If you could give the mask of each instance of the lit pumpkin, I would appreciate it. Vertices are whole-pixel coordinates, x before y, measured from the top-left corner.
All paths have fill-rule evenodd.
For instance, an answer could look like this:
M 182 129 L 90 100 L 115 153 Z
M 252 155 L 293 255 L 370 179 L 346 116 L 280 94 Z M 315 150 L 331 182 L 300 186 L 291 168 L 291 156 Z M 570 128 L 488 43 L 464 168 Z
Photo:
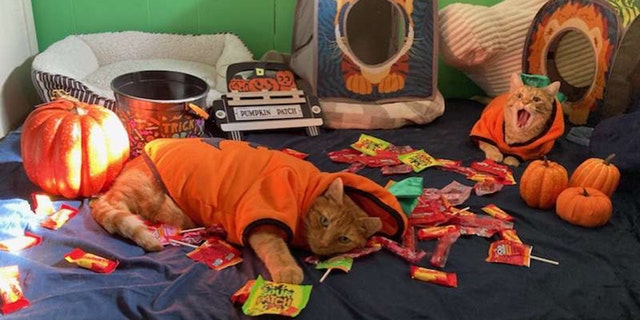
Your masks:
M 548 160 L 546 157 L 542 160 L 535 160 L 530 163 L 524 171 L 520 180 L 519 189 L 521 197 L 529 207 L 544 209 L 549 209 L 553 207 L 556 201 L 557 196 L 568 186 L 568 174 L 566 169 L 558 163 Z
M 30 113 L 24 123 L 21 138 L 21 151 L 24 168 L 29 179 L 47 193 L 51 195 L 60 195 L 69 199 L 91 196 L 107 189 L 130 157 L 130 149 L 128 135 L 122 123 L 115 113 L 101 106 L 83 103 L 70 97 L 63 96 L 40 106 Z
M 601 191 L 610 197 L 616 189 L 620 181 L 620 170 L 610 162 L 616 155 L 612 154 L 604 159 L 596 158 L 590 158 L 581 163 L 572 174 L 569 181 L 569 186 L 574 187 L 591 187 Z
M 604 225 L 608 222 L 612 214 L 613 209 L 611 201 L 609 197 L 598 189 L 587 187 L 569 187 L 558 195 L 556 203 L 556 214 L 564 220 L 572 224 L 587 227 L 595 227 Z

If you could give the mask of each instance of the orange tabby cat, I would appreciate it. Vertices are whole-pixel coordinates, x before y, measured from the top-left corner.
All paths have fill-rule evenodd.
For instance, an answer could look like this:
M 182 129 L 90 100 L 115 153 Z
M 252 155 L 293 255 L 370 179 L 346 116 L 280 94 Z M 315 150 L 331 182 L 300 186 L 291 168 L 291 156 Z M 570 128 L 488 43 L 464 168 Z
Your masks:
M 170 224 L 182 228 L 196 228 L 196 223 L 179 208 L 174 200 L 167 192 L 159 178 L 148 165 L 148 159 L 143 155 L 130 161 L 109 190 L 92 203 L 92 214 L 97 222 L 112 234 L 118 234 L 130 239 L 148 251 L 155 251 L 163 249 L 161 243 L 149 230 L 140 217 L 150 221 Z M 383 227 L 379 217 L 370 217 L 344 193 L 343 180 L 337 177 L 322 194 L 315 199 L 304 217 L 306 245 L 313 253 L 320 255 L 331 255 L 348 251 L 365 245 L 368 238 Z M 274 281 L 298 284 L 303 281 L 303 272 L 289 251 L 288 244 L 284 240 L 287 236 L 286 232 L 275 224 L 267 224 L 252 229 L 246 241 L 264 263 Z M 215 172 L 211 175 L 220 175 Z
M 493 99 L 483 112 L 480 119 L 471 130 L 471 138 L 478 143 L 479 148 L 485 153 L 486 158 L 512 166 L 518 166 L 520 162 L 538 158 L 549 152 L 557 138 L 561 136 L 564 131 L 564 122 L 561 108 L 555 98 L 561 84 L 556 81 L 543 88 L 539 88 L 534 86 L 524 85 L 519 74 L 512 74 L 509 92 Z

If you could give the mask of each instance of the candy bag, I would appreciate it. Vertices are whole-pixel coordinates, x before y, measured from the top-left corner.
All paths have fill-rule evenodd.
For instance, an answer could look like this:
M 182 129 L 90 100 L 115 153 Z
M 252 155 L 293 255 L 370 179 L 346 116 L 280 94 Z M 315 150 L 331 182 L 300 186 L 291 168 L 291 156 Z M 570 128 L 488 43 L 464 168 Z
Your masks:
M 293 317 L 297 316 L 301 310 L 305 308 L 308 302 L 311 292 L 312 286 L 308 285 L 297 285 L 267 281 L 259 275 L 254 284 L 248 297 L 242 306 L 243 314 L 250 316 L 254 316 L 264 314 L 275 314 Z
M 116 268 L 119 263 L 117 260 L 111 260 L 100 256 L 84 252 L 82 249 L 76 248 L 64 256 L 65 260 L 71 263 L 73 263 L 81 267 L 91 270 L 95 272 L 108 274 L 112 272 Z
M 361 134 L 357 142 L 350 144 L 352 148 L 370 156 L 375 156 L 377 151 L 387 149 L 391 144 L 388 142 L 379 138 L 364 134 Z
M 441 271 L 410 265 L 410 274 L 412 279 L 433 283 L 444 286 L 451 287 L 457 287 L 457 275 L 454 273 L 448 273 Z
M 0 241 L 0 250 L 12 252 L 22 250 L 39 244 L 43 239 L 39 236 L 29 232 L 25 232 L 23 236 L 12 238 Z
M 44 220 L 41 222 L 41 226 L 49 229 L 56 230 L 65 224 L 69 220 L 78 213 L 78 209 L 66 204 L 62 204 L 59 210 L 54 213 L 50 215 Z

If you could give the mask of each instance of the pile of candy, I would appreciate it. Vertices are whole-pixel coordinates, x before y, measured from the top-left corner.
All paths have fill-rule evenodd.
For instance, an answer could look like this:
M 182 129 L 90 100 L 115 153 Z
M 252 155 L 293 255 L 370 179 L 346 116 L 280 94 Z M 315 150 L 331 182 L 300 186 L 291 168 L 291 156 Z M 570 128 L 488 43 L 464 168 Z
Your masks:
M 559 264 L 555 261 L 531 255 L 531 246 L 522 243 L 514 228 L 514 218 L 495 204 L 489 204 L 481 208 L 484 214 L 477 214 L 469 211 L 469 207 L 461 209 L 455 207 L 464 203 L 473 191 L 478 196 L 499 192 L 506 185 L 515 185 L 516 181 L 509 167 L 488 159 L 473 162 L 469 167 L 463 166 L 461 161 L 437 158 L 433 157 L 423 150 L 416 150 L 410 146 L 397 147 L 391 143 L 375 137 L 363 134 L 350 148 L 331 152 L 327 155 L 332 161 L 351 164 L 345 171 L 356 172 L 365 167 L 382 167 L 382 174 L 404 174 L 412 172 L 419 172 L 430 167 L 462 174 L 466 178 L 475 182 L 473 188 L 455 181 L 441 189 L 422 188 L 421 192 L 410 207 L 401 202 L 403 208 L 408 216 L 409 228 L 401 244 L 381 237 L 373 237 L 373 240 L 410 263 L 410 274 L 412 278 L 451 287 L 457 287 L 457 278 L 455 274 L 428 268 L 418 265 L 421 259 L 429 254 L 417 248 L 416 240 L 424 241 L 433 240 L 438 241 L 429 259 L 430 266 L 441 269 L 445 267 L 451 246 L 462 236 L 474 235 L 489 238 L 498 235 L 501 239 L 491 243 L 486 262 L 503 263 L 528 267 L 530 258 L 549 263 Z M 391 181 L 386 187 L 401 201 L 404 194 L 397 194 L 392 188 L 405 180 L 399 182 Z M 402 170 L 396 168 L 403 165 L 410 167 Z

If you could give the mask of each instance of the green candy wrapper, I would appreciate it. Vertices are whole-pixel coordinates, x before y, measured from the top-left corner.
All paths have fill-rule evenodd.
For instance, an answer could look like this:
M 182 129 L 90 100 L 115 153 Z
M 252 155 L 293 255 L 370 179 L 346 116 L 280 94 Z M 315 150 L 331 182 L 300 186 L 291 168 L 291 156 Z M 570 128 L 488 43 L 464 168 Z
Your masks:
M 267 281 L 259 275 L 254 284 L 249 295 L 242 307 L 244 315 L 253 316 L 264 314 L 275 314 L 293 317 L 297 316 L 301 310 L 305 308 L 309 299 L 312 287 L 311 285 L 297 285 Z

